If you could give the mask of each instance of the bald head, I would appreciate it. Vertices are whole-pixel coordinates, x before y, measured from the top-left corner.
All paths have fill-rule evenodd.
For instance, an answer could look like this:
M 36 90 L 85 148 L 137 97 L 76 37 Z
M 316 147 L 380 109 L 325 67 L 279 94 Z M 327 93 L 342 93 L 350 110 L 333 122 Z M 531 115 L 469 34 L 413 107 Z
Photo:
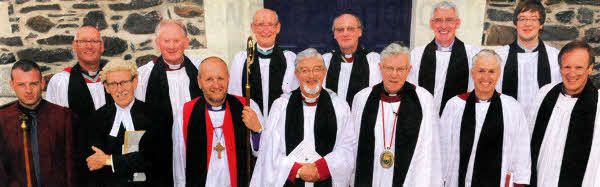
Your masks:
M 278 17 L 275 11 L 272 11 L 274 10 L 263 8 L 265 9 L 260 9 L 256 11 L 253 17 L 253 23 L 256 22 L 258 21 L 256 20 L 261 20 L 264 18 L 268 18 L 268 20 L 272 20 L 276 22 L 278 22 Z
M 226 62 L 220 58 L 215 56 L 211 56 L 203 60 L 200 64 L 198 68 L 198 77 L 200 77 L 208 71 L 213 71 L 224 72 L 228 77 L 229 75 L 229 74 Z
M 78 29 L 76 35 L 75 40 L 76 40 L 80 39 L 82 35 L 90 35 L 95 37 L 101 40 L 101 36 L 100 33 L 95 27 L 91 26 L 87 25 L 89 26 L 83 26 Z

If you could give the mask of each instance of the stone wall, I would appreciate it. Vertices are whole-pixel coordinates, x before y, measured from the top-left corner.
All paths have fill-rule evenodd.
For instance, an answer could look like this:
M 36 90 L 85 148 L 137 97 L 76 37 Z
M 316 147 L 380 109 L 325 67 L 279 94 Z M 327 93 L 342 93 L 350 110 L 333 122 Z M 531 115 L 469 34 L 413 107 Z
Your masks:
M 544 41 L 555 47 L 560 48 L 570 41 L 577 39 L 585 41 L 592 45 L 599 62 L 600 60 L 600 30 L 600 0 L 541 0 L 546 9 L 546 20 L 540 36 Z M 508 44 L 514 41 L 516 36 L 516 30 L 512 21 L 513 13 L 517 3 L 515 0 L 488 0 L 485 19 L 482 45 L 491 46 L 496 46 Z

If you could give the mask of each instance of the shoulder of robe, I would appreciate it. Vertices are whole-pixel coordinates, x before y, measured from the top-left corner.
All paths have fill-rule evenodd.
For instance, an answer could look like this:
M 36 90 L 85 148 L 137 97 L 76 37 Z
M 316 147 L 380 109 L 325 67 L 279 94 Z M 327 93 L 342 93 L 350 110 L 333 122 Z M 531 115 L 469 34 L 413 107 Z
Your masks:
M 150 61 L 144 65 L 138 68 L 138 71 L 142 72 L 143 71 L 151 71 L 154 65 L 153 60 Z
M 560 50 L 552 46 L 545 43 L 544 44 L 547 52 L 552 53 L 558 54 L 560 51 Z
M 0 106 L 0 110 L 4 110 L 7 109 L 12 105 L 16 105 L 18 101 L 19 100 L 15 100 L 15 101 L 10 102 Z
M 538 94 L 543 94 L 544 96 L 545 97 L 550 90 L 555 86 L 563 82 L 561 80 L 560 82 L 556 82 L 548 84 L 544 85 L 546 86 L 541 87 L 539 91 L 538 90 Z
M 67 67 L 63 69 L 62 72 L 70 73 L 72 69 L 72 67 Z
M 419 86 L 417 86 L 414 84 L 412 85 L 415 85 L 415 91 L 416 91 L 418 96 L 420 100 L 426 99 L 432 102 L 433 98 L 432 94 L 424 88 Z M 423 102 L 422 100 L 421 102 Z
M 452 97 L 453 98 L 449 99 L 445 107 L 463 103 L 462 104 L 466 103 L 466 99 L 470 94 L 470 92 L 469 92 L 467 93 L 466 93 Z
M 514 105 L 519 105 L 520 107 L 520 103 L 515 99 L 513 97 L 502 94 L 501 93 L 500 97 L 503 104 L 507 104 Z
M 284 55 L 294 55 L 295 57 L 296 54 L 294 52 L 287 50 L 283 50 Z
M 68 79 L 70 75 L 70 68 L 69 71 L 65 71 L 63 68 L 63 70 L 55 74 L 51 77 L 50 81 L 53 80 L 68 80 Z M 49 83 L 48 81 L 48 85 L 50 85 Z
M 47 107 L 51 108 L 53 114 L 54 113 L 66 113 L 70 115 L 74 115 L 74 114 L 71 109 L 52 103 L 48 101 L 46 101 L 45 104 Z
M 499 54 L 500 55 L 507 55 L 510 48 L 509 45 L 505 45 L 495 50 L 495 52 Z
M 245 97 L 231 94 L 229 94 L 235 97 L 237 99 L 244 105 L 246 105 L 246 98 Z
M 416 47 L 413 48 L 410 52 L 411 54 L 416 53 L 423 53 L 424 50 L 427 44 L 424 45 Z

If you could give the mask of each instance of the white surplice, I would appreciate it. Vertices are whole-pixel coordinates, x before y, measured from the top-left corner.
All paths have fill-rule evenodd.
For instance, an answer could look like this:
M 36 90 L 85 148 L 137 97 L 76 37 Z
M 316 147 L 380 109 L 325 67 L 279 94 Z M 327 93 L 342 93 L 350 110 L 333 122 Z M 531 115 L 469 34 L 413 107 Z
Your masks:
M 182 109 L 184 103 L 189 101 L 192 99 L 189 90 L 189 84 L 197 84 L 197 82 L 193 82 L 191 83 L 185 69 L 187 67 L 181 67 L 181 69 L 173 71 L 166 71 L 167 80 L 169 89 L 169 95 L 172 111 L 172 115 L 176 116 L 177 112 Z M 151 72 L 154 65 L 153 61 L 151 61 L 146 64 L 142 66 L 138 69 L 139 73 L 138 78 L 138 85 L 135 91 L 135 96 L 139 101 L 145 102 L 147 89 Z M 195 59 L 189 58 L 196 69 L 199 65 L 202 59 Z M 157 85 L 157 82 L 152 83 Z M 183 63 L 179 65 L 183 66 Z
M 439 114 L 439 110 L 441 110 L 441 106 L 442 98 L 446 80 L 450 59 L 452 52 L 448 52 L 436 51 L 436 62 L 434 90 L 433 96 L 433 100 L 435 112 Z M 412 66 L 412 69 L 407 79 L 407 81 L 419 86 L 419 78 L 419 74 L 422 57 L 425 49 L 426 45 L 418 47 L 411 50 L 410 62 Z M 465 43 L 464 44 L 468 61 L 469 70 L 472 68 L 472 59 L 480 50 L 479 46 L 470 45 Z M 472 90 L 474 86 L 470 71 L 469 71 L 469 75 L 468 86 L 467 90 Z
M 556 187 L 558 184 L 565 145 L 568 134 L 569 125 L 572 111 L 578 98 L 571 98 L 570 96 L 559 94 L 557 101 L 550 117 L 540 149 L 537 165 L 537 177 L 538 186 L 551 187 Z M 591 150 L 582 185 L 584 187 L 600 187 L 600 128 L 599 124 L 600 108 L 597 107 Z M 549 84 L 541 88 L 531 106 L 529 114 L 530 131 L 533 132 L 538 111 L 544 98 L 551 89 L 560 82 Z M 579 125 L 592 125 L 590 124 L 576 124 Z
M 531 171 L 530 140 L 529 125 L 528 127 L 527 118 L 520 105 L 514 98 L 506 95 L 500 95 L 500 99 L 502 103 L 503 120 L 504 124 L 502 154 L 502 159 L 500 187 L 504 187 L 507 173 L 511 171 L 513 183 L 522 184 L 529 184 Z M 440 137 L 443 159 L 443 168 L 444 178 L 446 186 L 454 187 L 458 186 L 459 179 L 460 151 L 460 132 L 463 113 L 466 105 L 466 101 L 456 96 L 449 100 L 440 119 Z M 479 139 L 484 121 L 488 111 L 491 102 L 483 102 L 475 103 L 475 133 L 470 157 L 465 178 L 465 186 L 470 187 L 473 174 L 473 169 L 477 147 L 477 143 Z
M 518 70 L 517 74 L 518 78 L 518 88 L 517 99 L 525 112 L 529 112 L 532 103 L 540 87 L 538 84 L 538 52 L 522 53 L 517 53 L 518 63 Z M 558 64 L 558 56 L 559 50 L 549 45 L 545 44 L 549 63 L 551 79 L 551 83 L 561 82 L 560 68 Z M 502 73 L 496 85 L 496 89 L 498 92 L 502 92 L 502 88 L 504 72 L 505 67 L 509 51 L 509 46 L 506 45 L 496 50 L 496 52 L 502 59 Z
M 69 108 L 68 97 L 68 89 L 70 73 L 64 70 L 52 76 L 48 84 L 45 99 L 48 101 L 61 106 Z M 104 88 L 103 84 L 100 80 L 99 76 L 96 76 L 96 79 L 92 80 L 91 78 L 87 78 L 94 83 L 86 83 L 88 89 L 92 98 L 94 105 L 95 109 L 99 109 L 101 107 L 106 104 Z M 84 79 L 86 79 L 87 75 L 83 75 Z
M 405 178 L 403 186 L 442 186 L 441 160 L 438 136 L 438 129 L 437 125 L 438 117 L 437 113 L 434 113 L 431 93 L 423 88 L 417 87 L 416 92 L 419 98 L 419 102 L 422 108 L 422 118 L 419 131 L 418 138 L 410 165 Z M 387 168 L 383 168 L 379 162 L 381 153 L 385 150 L 383 141 L 382 108 L 379 106 L 376 124 L 374 125 L 375 141 L 375 146 L 373 156 L 373 181 L 372 186 L 385 187 L 393 187 L 394 167 Z M 357 123 L 353 129 L 356 137 L 359 138 L 362 118 L 367 100 L 372 91 L 372 86 L 362 90 L 356 94 L 353 101 L 352 114 L 353 121 Z M 388 103 L 384 102 L 383 106 L 385 111 L 386 137 L 385 144 L 389 146 L 391 140 L 392 143 L 390 151 L 395 154 L 395 137 L 391 139 L 393 129 L 395 114 L 401 102 Z M 355 173 L 353 173 L 351 179 L 351 186 L 354 186 Z M 353 157 L 355 161 L 358 153 L 354 152 Z
M 218 152 L 214 149 L 220 141 L 223 147 L 226 147 L 225 136 L 222 126 L 224 121 L 225 111 L 208 111 L 214 129 L 213 134 L 212 150 L 206 181 L 206 186 L 231 186 L 230 181 L 229 167 L 227 160 L 227 152 L 225 148 L 221 152 L 221 159 L 218 158 Z M 173 167 L 174 187 L 185 187 L 186 183 L 186 150 L 187 150 L 183 135 L 183 106 L 179 111 L 176 117 L 172 128 L 173 150 Z M 264 121 L 256 103 L 251 100 L 251 108 L 256 111 L 260 123 L 264 125 L 263 120 Z M 254 145 L 250 139 L 253 153 L 256 157 L 258 153 L 254 151 Z M 203 147 L 195 149 L 205 149 Z M 249 134 L 249 139 L 252 137 Z
M 250 186 L 256 187 L 263 186 L 283 186 L 286 181 L 294 163 L 286 154 L 285 132 L 287 107 L 291 93 L 289 94 L 284 94 L 273 103 L 271 113 L 267 121 L 269 128 L 263 135 L 261 141 L 261 148 L 252 178 Z M 351 119 L 351 115 L 349 107 L 343 98 L 338 97 L 335 93 L 328 91 L 331 97 L 336 117 L 337 126 L 336 141 L 332 151 L 323 157 L 327 164 L 331 177 L 333 186 L 348 186 L 350 176 L 354 166 L 355 158 L 352 156 L 355 151 L 357 138 L 354 134 L 353 129 L 354 124 Z M 316 106 L 309 106 L 303 105 L 304 125 L 304 137 L 303 141 L 313 148 L 315 143 L 314 136 L 314 126 Z M 306 182 L 304 186 L 312 187 L 315 183 Z
M 246 61 L 247 55 L 247 51 L 239 51 L 234 57 L 231 63 L 230 72 L 230 76 L 228 92 L 230 94 L 242 96 L 245 91 L 245 85 L 241 85 L 243 77 L 243 69 L 247 67 L 243 66 Z M 286 63 L 286 67 L 281 88 L 284 94 L 292 91 L 298 88 L 299 83 L 294 74 L 295 67 L 294 63 L 296 56 L 293 52 L 285 50 L 283 53 L 285 57 Z M 264 115 L 265 120 L 268 116 L 270 110 L 268 105 L 269 97 L 269 74 L 270 70 L 269 65 L 271 59 L 265 59 L 257 57 L 255 58 L 259 58 L 259 64 L 261 76 L 262 94 L 264 111 L 261 111 Z
M 338 86 L 336 94 L 341 98 L 346 98 L 352 69 L 354 62 L 350 63 L 346 63 L 342 62 L 341 64 L 339 76 L 338 81 Z M 378 63 L 380 62 L 380 54 L 373 52 L 369 52 L 366 56 L 369 68 L 369 87 L 374 85 L 380 83 L 382 79 Z M 332 53 L 326 53 L 322 55 L 322 56 L 326 66 L 329 69 L 331 58 L 332 60 Z M 326 82 L 327 82 L 326 77 L 323 82 L 323 87 L 327 87 Z M 354 61 L 356 58 L 354 55 Z

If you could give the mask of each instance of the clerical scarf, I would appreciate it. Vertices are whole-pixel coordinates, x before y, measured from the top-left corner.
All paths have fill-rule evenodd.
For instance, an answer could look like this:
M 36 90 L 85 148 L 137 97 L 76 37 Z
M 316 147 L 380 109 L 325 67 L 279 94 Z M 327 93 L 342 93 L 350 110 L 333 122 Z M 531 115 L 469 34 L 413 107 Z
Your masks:
M 147 89 L 145 102 L 150 106 L 155 113 L 156 116 L 161 116 L 161 123 L 170 127 L 173 122 L 172 110 L 169 91 L 168 81 L 166 71 L 167 67 L 168 67 L 162 56 L 161 56 L 154 60 L 154 65 L 151 71 L 147 85 Z M 186 73 L 189 79 L 189 91 L 191 99 L 202 95 L 202 92 L 197 84 L 197 80 L 198 72 L 191 60 L 184 55 L 184 60 L 182 65 L 184 66 Z M 171 128 L 167 128 L 169 133 Z
M 356 93 L 365 88 L 369 86 L 369 64 L 368 60 L 366 56 L 370 51 L 360 46 L 360 43 L 353 55 L 354 60 L 351 71 L 347 93 L 345 98 L 350 107 L 352 106 L 353 98 Z M 326 77 L 326 87 L 337 93 L 341 66 L 341 64 L 344 60 L 342 58 L 343 54 L 338 45 L 336 45 L 336 49 L 331 51 L 332 55 Z
M 568 134 L 565 145 L 561 167 L 558 186 L 581 186 L 582 184 L 591 150 L 598 99 L 598 92 L 589 78 L 583 90 L 579 96 L 573 109 L 570 118 L 568 129 Z M 541 146 L 545 135 L 546 129 L 557 101 L 559 95 L 564 86 L 563 83 L 559 83 L 550 90 L 543 100 L 537 114 L 531 142 L 532 172 L 530 186 L 537 187 L 537 165 Z
M 518 95 L 518 53 L 523 53 L 525 52 L 518 44 L 516 39 L 512 44 L 509 45 L 509 52 L 506 60 L 506 64 L 504 70 L 503 80 L 502 85 L 502 92 L 507 95 L 514 97 L 516 99 Z M 539 51 L 538 55 L 537 66 L 537 75 L 538 85 L 540 88 L 545 85 L 551 82 L 551 74 L 549 62 L 547 52 L 544 43 L 540 38 L 537 48 L 532 51 Z
M 337 131 L 337 121 L 335 112 L 331 98 L 327 90 L 321 89 L 317 103 L 314 126 L 314 131 L 315 147 L 316 151 L 319 155 L 324 156 L 331 152 L 335 144 Z M 302 95 L 300 89 L 295 89 L 292 93 L 288 102 L 286 111 L 285 128 L 286 155 L 289 155 L 304 139 L 304 127 L 303 104 Z M 317 187 L 326 186 L 332 186 L 331 177 L 326 180 L 317 182 L 313 185 Z M 304 181 L 299 180 L 294 183 L 292 183 L 288 180 L 284 186 L 304 186 Z
M 457 38 L 455 38 L 452 49 L 445 80 L 441 106 L 438 114 L 441 115 L 447 101 L 454 96 L 467 92 L 469 76 L 469 63 L 465 47 L 463 42 Z M 436 67 L 437 62 L 436 57 L 437 46 L 434 38 L 425 48 L 421 60 L 419 75 L 419 85 L 429 91 L 433 96 L 435 87 Z
M 287 64 L 286 59 L 284 55 L 284 50 L 275 45 L 271 54 L 267 55 L 263 55 L 257 51 L 258 47 L 256 45 L 254 53 L 258 58 L 255 57 L 253 63 L 250 65 L 251 73 L 249 76 L 251 88 L 251 97 L 258 105 L 263 113 L 265 113 L 263 106 L 263 98 L 262 81 L 260 67 L 259 58 L 270 59 L 269 66 L 269 85 L 266 85 L 269 87 L 268 100 L 268 108 L 270 108 L 272 104 L 276 99 L 280 97 L 283 92 L 282 87 L 284 76 L 287 68 Z M 247 80 L 246 76 L 247 72 L 247 61 L 245 61 L 243 66 L 241 88 L 243 88 L 242 96 L 246 97 L 245 87 Z
M 90 92 L 86 82 L 83 77 L 81 67 L 78 62 L 76 65 L 72 67 L 70 73 L 69 77 L 68 90 L 68 98 L 69 108 L 73 111 L 78 115 L 79 119 L 86 120 L 96 109 Z M 114 102 L 111 96 L 105 91 L 105 103 L 112 103 Z M 98 71 L 102 70 L 102 69 L 106 63 L 100 63 Z
M 471 186 L 500 186 L 502 161 L 503 134 L 504 130 L 503 120 L 502 103 L 499 95 L 495 90 L 490 100 L 491 102 L 485 117 L 477 144 L 472 176 L 471 179 Z M 476 106 L 477 98 L 475 93 L 470 92 L 459 96 L 461 99 L 466 100 L 466 105 L 463 113 L 460 131 L 460 144 L 459 179 L 459 187 L 464 187 L 469 160 L 471 156 L 474 140 L 476 125 Z
M 199 97 L 184 105 L 183 128 L 183 135 L 186 145 L 186 158 L 188 158 L 186 162 L 186 186 L 205 186 L 208 169 L 210 165 L 211 156 L 217 156 L 211 154 L 213 149 L 212 145 L 213 139 L 213 126 L 207 108 L 207 103 L 203 98 Z M 249 137 L 248 130 L 244 124 L 241 117 L 243 108 L 245 104 L 245 98 L 227 94 L 225 106 L 226 107 L 223 125 L 223 130 L 226 147 L 225 147 L 229 169 L 231 186 L 245 187 L 249 185 L 248 180 L 249 175 L 247 166 L 249 150 L 246 143 Z
M 398 115 L 396 123 L 394 169 L 393 182 L 394 186 L 402 186 L 404 182 L 414 153 L 420 130 L 423 115 L 422 110 L 418 96 L 415 90 L 415 85 L 405 82 L 399 93 L 401 97 Z M 375 134 L 374 130 L 378 114 L 381 95 L 384 91 L 383 84 L 380 83 L 374 86 L 367 100 L 361 120 L 358 148 L 356 169 L 355 186 L 372 186 L 374 161 L 373 155 L 375 147 Z

